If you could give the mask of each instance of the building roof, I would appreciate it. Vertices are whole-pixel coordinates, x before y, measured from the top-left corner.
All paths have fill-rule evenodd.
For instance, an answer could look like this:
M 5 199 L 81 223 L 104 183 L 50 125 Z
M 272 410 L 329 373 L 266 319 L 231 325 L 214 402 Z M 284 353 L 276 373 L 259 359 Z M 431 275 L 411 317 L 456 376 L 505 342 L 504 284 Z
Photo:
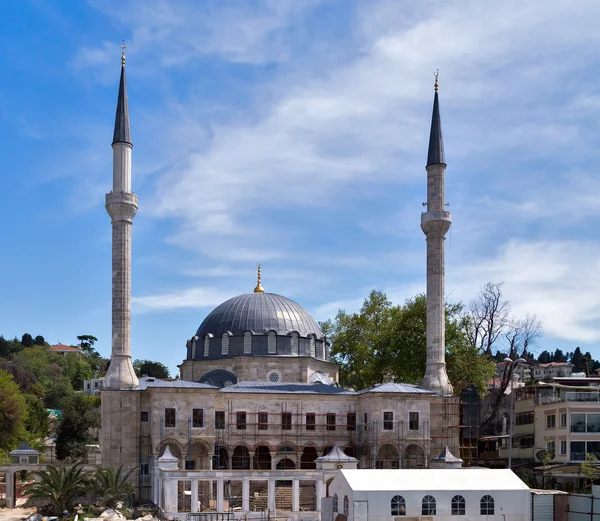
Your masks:
M 357 462 L 357 459 L 347 455 L 339 446 L 338 444 L 335 444 L 328 454 L 315 459 L 316 462 Z
M 182 388 L 205 389 L 217 389 L 219 388 L 205 383 L 200 383 L 176 379 L 172 380 L 168 380 L 149 377 L 143 377 L 139 379 L 139 386 L 133 388 L 133 390 L 141 390 L 143 391 L 149 388 Z
M 445 164 L 444 144 L 443 141 L 439 104 L 438 93 L 436 88 L 434 99 L 433 109 L 428 151 L 427 166 L 438 164 Z
M 527 486 L 511 469 L 466 468 L 450 469 L 443 469 L 378 469 L 342 470 L 340 471 L 353 491 L 440 491 L 469 490 L 478 491 L 486 491 L 491 493 L 495 490 L 530 490 Z
M 283 383 L 261 382 L 242 382 L 223 388 L 220 392 L 233 393 L 247 393 L 270 394 L 309 394 L 332 395 L 349 395 L 356 394 L 352 391 L 338 387 L 321 383 Z
M 308 312 L 301 306 L 295 302 L 280 295 L 259 292 L 240 295 L 232 298 L 217 306 L 204 320 L 197 331 L 196 336 L 202 339 L 208 334 L 215 336 L 220 336 L 228 332 L 234 335 L 242 334 L 247 331 L 251 331 L 257 334 L 264 334 L 270 331 L 274 331 L 279 335 L 286 335 L 294 331 L 305 337 L 314 334 L 321 339 L 323 335 L 318 325 Z
M 69 346 L 62 344 L 55 344 L 57 345 L 50 346 L 49 349 L 50 351 L 63 352 L 81 352 L 81 349 L 77 347 Z
M 378 393 L 394 393 L 409 394 L 413 393 L 420 394 L 435 394 L 434 392 L 413 384 L 398 383 L 392 382 L 387 382 L 389 383 L 377 384 L 367 389 L 359 391 L 355 394 Z
M 114 129 L 113 140 L 112 144 L 119 143 L 125 143 L 132 144 L 131 137 L 129 112 L 128 109 L 128 100 L 126 86 L 125 64 L 123 61 L 121 71 L 118 98 Z
M 28 455 L 39 456 L 40 452 L 34 449 L 32 449 L 26 441 L 23 441 L 20 446 L 16 449 L 9 452 L 10 457 L 11 456 L 18 455 Z
M 535 367 L 550 367 L 569 366 L 573 366 L 573 364 L 566 362 L 549 362 L 551 363 L 535 364 L 534 368 Z

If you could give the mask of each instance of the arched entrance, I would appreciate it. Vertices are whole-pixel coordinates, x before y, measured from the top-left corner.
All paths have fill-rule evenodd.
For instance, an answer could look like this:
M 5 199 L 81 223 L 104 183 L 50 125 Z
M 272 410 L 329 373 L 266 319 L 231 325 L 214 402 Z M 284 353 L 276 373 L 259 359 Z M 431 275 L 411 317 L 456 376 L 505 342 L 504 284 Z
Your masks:
M 423 467 L 425 462 L 424 459 L 424 452 L 422 448 L 418 445 L 412 444 L 414 445 L 410 445 L 406 448 L 404 456 L 405 468 L 416 468 Z
M 318 455 L 315 447 L 309 446 L 304 448 L 301 456 L 300 469 L 316 469 L 315 459 L 319 456 Z
M 216 445 L 213 458 L 213 469 L 215 470 L 228 469 L 228 453 L 225 447 L 221 445 Z
M 209 469 L 209 461 L 208 454 L 209 448 L 207 444 L 201 441 L 194 441 L 189 445 L 185 463 L 185 470 L 202 470 Z
M 277 463 L 276 468 L 279 470 L 291 470 L 295 469 L 295 464 L 291 459 L 287 458 L 283 458 Z
M 239 470 L 250 470 L 250 458 L 249 453 L 246 446 L 237 446 L 234 450 L 232 457 L 232 469 Z
M 254 464 L 254 469 L 259 470 L 271 470 L 271 456 L 269 448 L 265 446 L 260 446 L 255 449 Z
M 389 444 L 387 444 L 380 447 L 378 453 L 378 458 L 376 468 L 383 469 L 390 469 L 399 468 L 399 463 L 398 452 L 396 446 Z

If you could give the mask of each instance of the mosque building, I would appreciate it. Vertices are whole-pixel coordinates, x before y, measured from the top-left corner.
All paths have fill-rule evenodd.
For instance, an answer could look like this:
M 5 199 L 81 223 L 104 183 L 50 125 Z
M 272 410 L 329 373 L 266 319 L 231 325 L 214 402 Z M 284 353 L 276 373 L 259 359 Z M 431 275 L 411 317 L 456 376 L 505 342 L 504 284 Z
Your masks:
M 112 357 L 102 390 L 102 425 L 100 439 L 103 464 L 137 469 L 136 482 L 139 500 L 153 499 L 167 512 L 233 511 L 237 517 L 256 511 L 285 511 L 293 519 L 319 519 L 320 501 L 326 494 L 332 468 L 372 468 L 389 469 L 426 467 L 445 445 L 458 454 L 458 409 L 445 369 L 444 288 L 444 236 L 450 226 L 450 213 L 445 210 L 444 189 L 445 162 L 436 83 L 427 168 L 427 211 L 422 214 L 421 225 L 427 237 L 427 367 L 422 386 L 390 382 L 357 391 L 340 387 L 338 366 L 330 357 L 329 344 L 313 317 L 298 303 L 264 289 L 259 265 L 257 286 L 251 292 L 228 299 L 208 314 L 187 344 L 179 380 L 137 379 L 132 366 L 130 343 L 131 254 L 132 223 L 139 204 L 131 185 L 132 146 L 123 54 L 113 144 L 113 190 L 106 195 L 106 208 L 112 220 Z

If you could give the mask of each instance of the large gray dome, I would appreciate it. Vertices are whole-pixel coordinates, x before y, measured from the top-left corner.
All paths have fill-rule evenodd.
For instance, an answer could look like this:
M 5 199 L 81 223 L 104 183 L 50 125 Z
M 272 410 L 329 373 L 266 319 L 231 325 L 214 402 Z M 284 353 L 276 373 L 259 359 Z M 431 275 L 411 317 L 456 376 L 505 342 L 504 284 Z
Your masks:
M 297 303 L 280 295 L 268 293 L 250 293 L 234 297 L 217 306 L 204 320 L 197 331 L 196 336 L 202 339 L 208 334 L 218 337 L 228 332 L 234 335 L 242 334 L 247 331 L 251 331 L 255 334 L 264 334 L 269 331 L 274 331 L 279 335 L 286 335 L 294 330 L 304 337 L 315 334 L 318 339 L 324 337 L 318 325 L 308 312 Z

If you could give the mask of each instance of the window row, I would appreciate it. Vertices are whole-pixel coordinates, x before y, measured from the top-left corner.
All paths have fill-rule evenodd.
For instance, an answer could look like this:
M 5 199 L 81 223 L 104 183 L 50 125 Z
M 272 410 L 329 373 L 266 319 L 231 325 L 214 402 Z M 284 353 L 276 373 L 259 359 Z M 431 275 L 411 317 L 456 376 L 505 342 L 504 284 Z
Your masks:
M 534 422 L 534 412 L 532 411 L 527 411 L 529 412 L 517 413 L 515 416 L 515 423 L 516 425 L 520 425 L 533 424 Z
M 267 349 L 269 354 L 276 354 L 277 350 L 277 336 L 276 332 L 272 331 L 267 333 Z M 252 354 L 253 333 L 245 331 L 243 341 L 243 354 Z M 230 333 L 224 333 L 221 337 L 221 355 L 229 355 Z M 295 332 L 291 334 L 291 355 L 299 355 L 299 334 Z M 208 358 L 210 350 L 210 341 L 211 335 L 206 335 L 203 341 L 203 356 Z M 316 340 L 314 336 L 310 336 L 309 341 L 310 356 L 316 357 Z M 192 342 L 192 359 L 196 359 L 196 350 L 197 346 L 195 338 Z
M 390 411 L 384 411 L 383 414 L 383 430 L 394 430 L 394 412 Z M 419 430 L 419 412 L 409 412 L 408 430 Z
M 421 516 L 427 516 L 436 515 L 437 507 L 436 499 L 431 495 L 427 495 L 423 497 L 421 504 Z M 403 496 L 399 495 L 394 495 L 391 500 L 391 516 L 398 516 L 406 515 L 406 502 Z M 466 515 L 466 501 L 464 497 L 460 495 L 455 495 L 451 500 L 451 515 Z M 488 495 L 484 495 L 480 501 L 480 515 L 494 515 L 494 500 L 492 496 Z M 334 506 L 336 499 L 334 496 Z
M 349 499 L 347 495 L 345 495 L 343 499 L 343 513 L 346 517 L 346 519 L 349 515 Z M 337 494 L 334 494 L 333 499 L 333 512 L 338 514 L 339 510 L 339 503 Z

